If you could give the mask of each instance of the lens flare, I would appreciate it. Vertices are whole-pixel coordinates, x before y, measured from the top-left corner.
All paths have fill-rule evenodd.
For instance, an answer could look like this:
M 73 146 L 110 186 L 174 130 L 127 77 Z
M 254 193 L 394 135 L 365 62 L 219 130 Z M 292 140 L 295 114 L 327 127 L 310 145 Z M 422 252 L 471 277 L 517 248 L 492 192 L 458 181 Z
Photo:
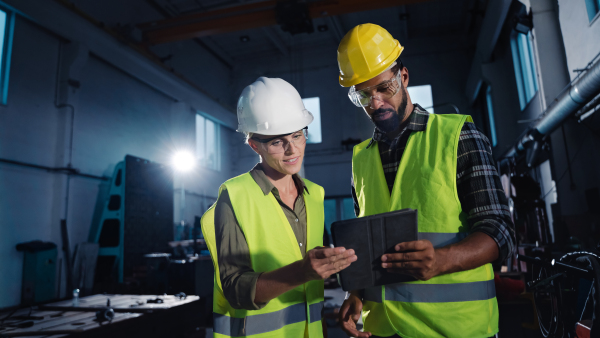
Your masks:
M 194 168 L 195 164 L 195 158 L 190 152 L 186 151 L 179 151 L 173 156 L 172 160 L 172 164 L 174 168 L 178 171 L 184 172 L 189 171 Z

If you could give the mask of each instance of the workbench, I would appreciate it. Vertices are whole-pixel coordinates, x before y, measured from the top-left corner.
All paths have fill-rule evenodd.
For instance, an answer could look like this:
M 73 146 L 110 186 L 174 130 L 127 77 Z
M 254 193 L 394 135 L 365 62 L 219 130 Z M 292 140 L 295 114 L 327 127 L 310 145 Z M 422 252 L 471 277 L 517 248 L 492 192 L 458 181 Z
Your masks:
M 84 337 L 88 338 L 105 337 L 117 338 L 122 337 L 182 337 L 189 332 L 197 329 L 201 320 L 202 307 L 198 296 L 188 296 L 184 298 L 168 295 L 95 295 L 81 298 L 76 302 L 68 300 L 7 312 L 0 314 L 0 337 L 16 337 L 33 336 L 50 338 L 69 337 Z M 114 311 L 114 317 L 109 321 L 105 320 L 101 322 L 96 319 L 96 311 L 106 311 L 108 300 L 111 307 Z

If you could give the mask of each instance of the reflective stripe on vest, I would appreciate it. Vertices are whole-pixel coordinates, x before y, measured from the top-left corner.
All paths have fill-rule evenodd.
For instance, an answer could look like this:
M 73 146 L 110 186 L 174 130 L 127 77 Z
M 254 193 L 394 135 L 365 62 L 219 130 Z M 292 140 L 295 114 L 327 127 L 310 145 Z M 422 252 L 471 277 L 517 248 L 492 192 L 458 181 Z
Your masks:
M 419 303 L 432 303 L 461 302 L 483 300 L 487 300 L 495 297 L 495 284 L 493 280 L 475 282 L 447 284 L 417 284 L 405 283 L 385 286 L 385 300 L 390 301 Z M 381 303 L 381 288 L 369 288 L 365 290 L 365 300 Z
M 386 300 L 406 302 L 452 302 L 489 299 L 495 297 L 495 287 L 493 280 L 481 282 L 453 284 L 412 284 L 390 285 L 386 286 Z M 419 232 L 417 237 L 421 240 L 429 240 L 435 248 L 443 247 L 452 244 L 457 243 L 468 236 L 468 232 L 454 233 L 427 233 Z M 365 288 L 365 300 L 381 303 L 381 287 Z
M 443 247 L 452 244 L 459 242 L 463 239 L 467 237 L 469 233 L 465 232 L 455 233 L 435 233 L 419 232 L 418 235 L 419 240 L 429 240 L 435 248 Z
M 307 317 L 306 312 L 306 303 L 299 303 L 275 312 L 250 316 L 243 318 L 235 318 L 213 312 L 214 320 L 214 332 L 222 335 L 239 337 L 240 336 L 249 336 L 274 331 L 283 328 L 284 326 L 300 322 L 306 321 Z M 323 307 L 323 301 L 309 305 L 310 319 L 309 324 L 321 320 L 321 316 Z

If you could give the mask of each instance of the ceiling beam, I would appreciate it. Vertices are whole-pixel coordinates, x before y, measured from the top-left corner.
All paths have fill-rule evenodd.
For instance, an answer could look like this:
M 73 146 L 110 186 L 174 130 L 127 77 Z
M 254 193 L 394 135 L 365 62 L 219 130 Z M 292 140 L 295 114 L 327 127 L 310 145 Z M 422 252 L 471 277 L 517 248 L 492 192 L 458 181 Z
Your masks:
M 203 39 L 195 38 L 194 41 L 229 69 L 233 69 L 234 60 L 221 48 L 216 44 L 208 37 Z M 175 8 L 173 8 L 169 2 L 165 0 L 146 0 L 153 8 L 167 18 L 163 20 L 169 20 L 179 15 Z
M 162 29 L 189 24 L 206 20 L 217 19 L 228 16 L 240 15 L 246 13 L 250 13 L 255 11 L 270 10 L 274 9 L 277 1 L 270 0 L 255 3 L 240 5 L 214 10 L 180 16 L 161 20 L 138 24 L 138 27 L 143 30 L 149 30 Z
M 277 24 L 275 9 L 276 1 L 269 0 L 262 2 L 247 4 L 211 11 L 141 24 L 137 26 L 144 32 L 145 40 L 152 44 L 158 44 L 207 36 L 249 29 L 269 26 Z M 361 0 L 322 0 L 315 2 L 308 3 L 310 17 L 314 19 L 356 12 L 386 8 L 427 1 L 430 0 L 373 0 L 369 1 Z

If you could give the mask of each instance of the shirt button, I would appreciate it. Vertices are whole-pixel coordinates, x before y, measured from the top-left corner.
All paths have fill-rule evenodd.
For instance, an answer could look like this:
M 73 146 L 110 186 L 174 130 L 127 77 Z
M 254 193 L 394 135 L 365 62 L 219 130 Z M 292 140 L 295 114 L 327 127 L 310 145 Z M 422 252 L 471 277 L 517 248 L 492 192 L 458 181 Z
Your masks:
M 299 243 L 300 246 L 302 246 L 302 243 Z
M 295 219 L 295 222 L 299 222 L 299 219 Z

